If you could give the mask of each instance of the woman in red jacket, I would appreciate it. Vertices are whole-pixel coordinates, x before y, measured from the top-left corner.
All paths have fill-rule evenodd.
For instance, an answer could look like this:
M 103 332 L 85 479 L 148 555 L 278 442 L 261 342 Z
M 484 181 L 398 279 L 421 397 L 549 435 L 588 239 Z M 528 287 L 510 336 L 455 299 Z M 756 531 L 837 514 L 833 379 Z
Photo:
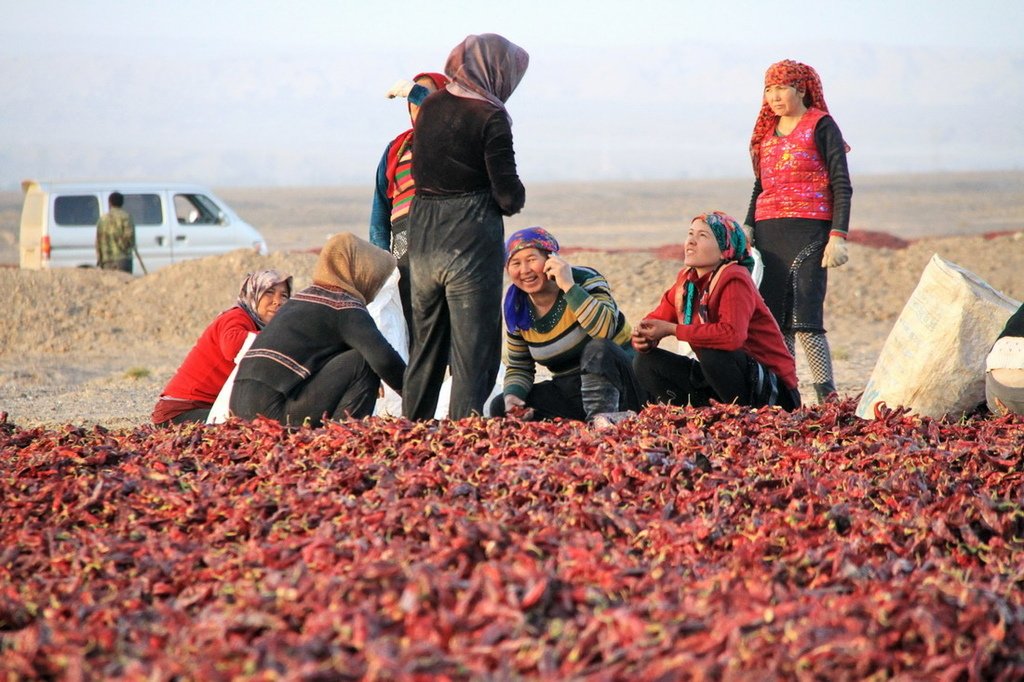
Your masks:
M 291 296 L 292 277 L 273 270 L 261 270 L 247 275 L 243 282 L 235 305 L 222 313 L 206 328 L 162 393 L 153 411 L 152 422 L 158 425 L 172 423 L 205 422 L 220 391 L 235 365 L 234 360 L 250 332 L 258 332 L 271 320 L 278 310 Z
M 729 215 L 716 211 L 697 216 L 691 223 L 685 245 L 684 268 L 679 272 L 676 282 L 664 295 L 659 306 L 635 327 L 631 340 L 638 353 L 634 360 L 637 377 L 651 401 L 678 405 L 707 406 L 711 400 L 753 406 L 778 405 L 786 409 L 800 407 L 795 362 L 785 344 L 778 325 L 762 299 L 750 275 L 753 263 L 742 227 Z M 658 348 L 659 341 L 670 335 L 690 345 L 696 359 Z

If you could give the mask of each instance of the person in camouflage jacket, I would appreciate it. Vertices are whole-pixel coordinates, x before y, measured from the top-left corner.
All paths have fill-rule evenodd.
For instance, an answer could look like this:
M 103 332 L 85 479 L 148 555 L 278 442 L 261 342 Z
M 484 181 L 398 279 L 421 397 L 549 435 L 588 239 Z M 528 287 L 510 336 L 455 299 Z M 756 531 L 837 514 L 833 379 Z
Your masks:
M 99 219 L 96 229 L 97 266 L 103 269 L 119 270 L 130 273 L 132 272 L 133 255 L 136 249 L 135 225 L 130 214 L 122 208 L 124 201 L 123 194 L 114 191 L 109 198 L 109 211 Z

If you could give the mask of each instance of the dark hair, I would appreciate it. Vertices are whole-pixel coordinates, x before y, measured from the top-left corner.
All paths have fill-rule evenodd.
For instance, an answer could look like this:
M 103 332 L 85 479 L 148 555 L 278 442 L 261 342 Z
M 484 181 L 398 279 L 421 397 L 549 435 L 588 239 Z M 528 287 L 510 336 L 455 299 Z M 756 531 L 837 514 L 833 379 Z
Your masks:
M 119 192 L 115 191 L 110 194 L 109 199 L 109 205 L 116 207 L 122 207 L 124 202 L 124 196 Z

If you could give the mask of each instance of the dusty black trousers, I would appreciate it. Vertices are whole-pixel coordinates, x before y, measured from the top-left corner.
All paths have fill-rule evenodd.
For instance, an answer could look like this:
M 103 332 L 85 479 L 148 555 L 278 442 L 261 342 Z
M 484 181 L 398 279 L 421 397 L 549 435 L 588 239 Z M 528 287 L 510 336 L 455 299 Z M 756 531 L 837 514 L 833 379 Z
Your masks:
M 638 379 L 651 402 L 696 407 L 709 406 L 711 399 L 724 403 L 734 403 L 756 407 L 776 404 L 789 411 L 800 406 L 800 392 L 788 388 L 768 369 L 741 350 L 728 351 L 706 349 L 694 349 L 697 360 L 662 349 L 657 349 L 635 355 L 633 366 Z
M 411 280 L 412 320 L 410 357 L 404 381 L 403 396 L 403 415 L 412 419 L 429 419 L 434 417 L 446 369 L 450 366 L 452 385 L 448 416 L 454 419 L 483 413 L 483 405 L 494 386 L 501 357 L 501 302 L 504 260 L 503 219 L 489 191 L 444 198 L 416 196 L 409 214 L 409 260 Z
M 632 367 L 632 353 L 606 339 L 591 339 L 584 348 L 577 371 L 557 376 L 534 384 L 525 400 L 526 406 L 534 410 L 534 418 L 540 420 L 560 418 L 583 421 L 592 418 L 599 412 L 638 411 L 643 408 L 644 396 Z M 491 416 L 502 416 L 506 414 L 503 394 L 498 394 L 491 403 L 490 412 Z M 588 401 L 584 396 L 586 382 L 599 396 L 593 403 L 593 409 L 588 411 Z M 609 397 L 608 388 L 612 389 L 613 403 L 601 402 Z
M 308 379 L 297 386 L 287 395 L 257 380 L 239 380 L 234 383 L 230 399 L 231 415 L 247 419 L 263 416 L 290 425 L 302 425 L 307 418 L 311 426 L 321 426 L 323 417 L 334 419 L 360 418 L 372 415 L 381 381 L 357 350 L 351 349 L 334 357 Z

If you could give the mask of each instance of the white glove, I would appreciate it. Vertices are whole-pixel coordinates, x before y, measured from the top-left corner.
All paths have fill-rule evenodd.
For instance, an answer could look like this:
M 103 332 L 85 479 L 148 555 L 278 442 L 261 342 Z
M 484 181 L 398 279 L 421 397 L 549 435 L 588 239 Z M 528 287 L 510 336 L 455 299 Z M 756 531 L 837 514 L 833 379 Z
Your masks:
M 753 248 L 754 244 L 754 228 L 751 226 L 743 223 L 742 228 L 746 238 L 747 242 L 749 248 Z
M 849 259 L 846 238 L 832 234 L 829 239 L 825 247 L 822 262 L 822 268 L 831 268 L 838 267 L 846 263 Z
M 387 98 L 392 99 L 398 97 L 407 97 L 415 84 L 414 82 L 403 79 L 398 81 L 387 91 L 386 96 Z

